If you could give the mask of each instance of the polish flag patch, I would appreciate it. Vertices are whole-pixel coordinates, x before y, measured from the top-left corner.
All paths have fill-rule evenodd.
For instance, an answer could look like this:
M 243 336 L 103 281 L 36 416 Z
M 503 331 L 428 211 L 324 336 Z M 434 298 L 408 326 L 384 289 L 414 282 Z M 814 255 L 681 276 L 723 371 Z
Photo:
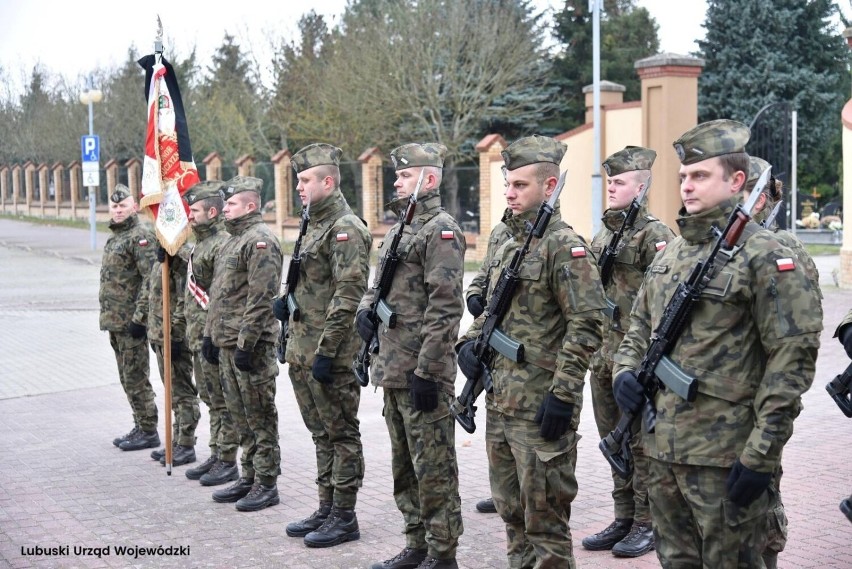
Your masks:
M 349 237 L 347 232 L 336 233 L 336 240 L 337 242 L 341 242 L 348 241 Z
M 266 249 L 267 247 L 267 243 L 264 241 L 260 241 L 256 243 L 256 249 Z
M 661 241 L 656 243 L 655 244 L 655 248 L 658 252 L 666 248 L 667 242 L 665 241 Z
M 150 242 L 146 239 L 141 239 L 140 241 L 139 239 L 138 245 L 144 247 L 148 245 L 149 243 Z
M 454 232 L 451 230 L 442 230 L 441 233 L 441 239 L 453 239 L 454 237 Z
M 777 268 L 779 272 L 783 272 L 788 271 L 795 270 L 795 261 L 791 258 L 784 258 L 778 259 L 776 261 Z
M 576 246 L 578 247 L 572 247 L 571 250 L 571 254 L 572 258 L 579 258 L 586 257 L 586 251 L 585 247 L 581 246 Z

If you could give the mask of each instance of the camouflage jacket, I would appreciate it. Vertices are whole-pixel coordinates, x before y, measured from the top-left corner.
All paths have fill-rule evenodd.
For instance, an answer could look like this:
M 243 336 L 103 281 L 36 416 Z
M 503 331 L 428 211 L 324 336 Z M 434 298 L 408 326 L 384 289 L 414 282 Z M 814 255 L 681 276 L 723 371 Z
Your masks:
M 353 213 L 339 189 L 324 200 L 311 206 L 311 218 L 302 243 L 299 284 L 293 294 L 300 311 L 300 321 L 290 320 L 286 356 L 287 363 L 310 367 L 316 354 L 333 358 L 332 366 L 338 371 L 351 372 L 352 364 L 360 344 L 360 337 L 354 333 L 353 323 L 356 310 L 367 288 L 369 276 L 369 257 L 372 245 L 372 237 L 365 224 Z
M 512 215 L 511 209 L 506 208 L 500 222 L 491 230 L 485 256 L 478 271 L 465 292 L 465 300 L 469 299 L 472 295 L 480 295 L 483 299 L 483 305 L 487 302 L 490 292 L 488 285 L 493 267 L 500 263 L 494 257 L 499 246 L 512 237 L 511 233 L 504 222 Z
M 766 230 L 756 229 L 732 258 L 717 271 L 694 308 L 691 320 L 669 354 L 671 359 L 699 381 L 697 399 L 690 404 L 669 390 L 660 390 L 655 397 L 657 416 L 655 434 L 646 438 L 650 455 L 671 463 L 729 467 L 738 457 L 744 465 L 759 472 L 774 472 L 779 465 L 782 448 L 792 434 L 792 424 L 800 409 L 800 398 L 813 381 L 822 320 L 820 297 L 805 273 L 794 261 L 795 255 Z M 667 304 L 679 282 L 687 277 L 697 262 L 707 257 L 715 242 L 714 225 L 724 227 L 736 203 L 730 200 L 708 211 L 678 218 L 681 235 L 668 244 L 649 267 L 631 314 L 630 327 L 615 357 L 614 374 L 637 368 L 647 348 L 652 329 L 656 329 Z
M 179 253 L 187 264 L 187 278 L 184 293 L 183 316 L 186 322 L 186 335 L 190 349 L 194 352 L 199 352 L 201 348 L 208 310 L 200 304 L 188 286 L 190 278 L 189 265 L 191 260 L 192 277 L 197 285 L 210 297 L 214 271 L 220 250 L 229 237 L 222 222 L 218 216 L 211 223 L 192 227 L 196 240 L 194 246 L 190 248 L 182 248 Z
M 156 261 L 156 238 L 152 228 L 148 225 L 140 222 L 138 215 L 133 214 L 121 223 L 110 223 L 109 227 L 112 233 L 105 243 L 100 274 L 100 287 L 99 292 L 100 314 L 99 321 L 100 329 L 115 332 L 124 332 L 131 321 L 146 326 L 148 309 L 142 294 L 146 286 L 151 267 Z
M 579 423 L 585 374 L 591 356 L 601 345 L 604 298 L 597 264 L 581 238 L 562 219 L 558 206 L 541 240 L 533 240 L 529 251 L 520 269 L 520 281 L 500 327 L 505 334 L 525 346 L 525 362 L 517 363 L 497 353 L 491 366 L 494 385 L 493 393 L 487 396 L 488 409 L 532 421 L 547 393 L 552 392 L 561 400 L 574 405 L 572 428 L 576 429 Z M 505 223 L 512 236 L 497 249 L 494 259 L 498 261 L 491 275 L 492 290 L 499 279 L 502 268 L 508 265 L 526 237 L 528 222 L 532 222 L 537 214 L 535 210 L 510 218 Z M 485 319 L 484 314 L 477 319 L 458 343 L 477 337 Z
M 204 336 L 210 336 L 215 346 L 252 351 L 257 342 L 262 341 L 273 344 L 280 329 L 272 311 L 272 301 L 278 291 L 281 282 L 282 252 L 278 240 L 264 222 L 259 212 L 253 212 L 236 219 L 225 221 L 225 227 L 231 237 L 222 244 L 215 267 L 207 320 Z
M 453 345 L 457 337 L 463 310 L 462 300 L 465 240 L 457 222 L 440 207 L 440 194 L 435 190 L 420 196 L 411 225 L 406 225 L 398 250 L 401 258 L 389 293 L 385 300 L 397 316 L 396 326 L 390 330 L 382 322 L 379 327 L 380 351 L 372 360 L 371 374 L 374 384 L 387 388 L 408 388 L 407 374 L 412 371 L 422 378 L 438 382 L 446 393 L 455 394 L 456 360 Z M 359 310 L 368 309 L 377 291 L 380 267 L 372 285 L 360 303 Z M 381 242 L 378 253 L 381 260 L 396 229 L 395 225 Z M 393 201 L 389 206 L 399 210 L 405 207 L 408 198 Z
M 186 263 L 179 254 L 170 258 L 169 265 L 170 336 L 171 342 L 182 342 L 186 337 L 186 321 L 184 317 L 184 295 L 186 268 Z M 149 341 L 155 344 L 163 345 L 164 332 L 163 313 L 163 294 L 162 263 L 155 262 L 151 269 L 147 287 L 143 291 L 143 296 L 148 308 L 147 334 Z M 186 244 L 181 249 L 187 249 Z
M 819 273 L 815 263 L 804 247 L 802 243 L 793 233 L 779 228 L 773 223 L 769 230 L 774 232 L 776 239 L 785 246 L 793 250 L 797 259 L 819 294 L 822 299 L 821 289 L 819 285 Z M 757 223 L 762 223 L 769 213 L 769 208 L 765 208 L 756 214 L 753 219 Z
M 642 283 L 645 271 L 659 251 L 665 248 L 666 244 L 674 238 L 674 233 L 666 225 L 649 214 L 645 205 L 641 205 L 633 227 L 625 230 L 619 243 L 610 283 L 605 289 L 606 296 L 618 306 L 618 314 L 616 319 L 605 318 L 605 332 L 602 347 L 594 355 L 590 366 L 593 373 L 600 376 L 609 366 L 612 358 L 624 336 L 633 302 Z M 591 249 L 599 260 L 615 234 L 621 228 L 626 210 L 607 210 L 602 219 L 603 225 L 592 241 Z

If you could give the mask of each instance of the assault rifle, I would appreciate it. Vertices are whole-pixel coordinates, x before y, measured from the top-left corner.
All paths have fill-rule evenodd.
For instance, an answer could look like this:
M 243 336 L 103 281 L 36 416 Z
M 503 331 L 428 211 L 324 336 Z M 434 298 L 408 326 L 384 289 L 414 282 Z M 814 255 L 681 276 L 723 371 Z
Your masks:
M 763 221 L 760 225 L 764 228 L 771 229 L 772 225 L 781 209 L 783 202 L 779 201 L 774 207 L 770 213 Z
M 479 363 L 479 372 L 476 377 L 468 377 L 461 393 L 450 406 L 450 411 L 464 430 L 472 434 L 475 430 L 475 402 L 483 390 L 489 393 L 494 389 L 490 366 L 497 352 L 517 363 L 524 362 L 524 346 L 506 335 L 498 327 L 511 304 L 519 279 L 520 268 L 529 250 L 532 239 L 542 237 L 549 223 L 559 196 L 565 184 L 567 173 L 563 171 L 549 200 L 542 203 L 523 245 L 515 252 L 510 264 L 502 270 L 484 312 L 485 320 L 479 334 L 474 343 L 474 352 Z
M 395 328 L 397 316 L 384 300 L 390 291 L 394 276 L 400 260 L 398 249 L 406 225 L 410 225 L 413 218 L 419 192 L 422 186 L 426 168 L 422 168 L 413 193 L 409 197 L 405 211 L 401 218 L 390 244 L 381 261 L 378 271 L 377 285 L 373 287 L 377 289 L 367 314 L 374 326 L 374 331 L 369 341 L 364 341 L 353 364 L 353 370 L 361 386 L 366 387 L 369 383 L 369 371 L 372 354 L 378 353 L 379 348 L 378 335 L 376 328 L 380 319 L 389 328 Z
M 767 168 L 761 175 L 747 203 L 738 205 L 732 213 L 725 228 L 721 232 L 716 228 L 717 238 L 708 257 L 695 265 L 688 278 L 679 284 L 664 310 L 661 321 L 651 336 L 651 342 L 636 372 L 637 378 L 645 392 L 645 403 L 642 411 L 646 432 L 653 432 L 656 419 L 656 411 L 653 400 L 660 382 L 687 401 L 693 402 L 697 394 L 697 380 L 684 372 L 668 355 L 689 322 L 692 312 L 702 293 L 716 273 L 716 258 L 724 245 L 726 255 L 731 255 L 752 215 L 752 211 L 763 188 L 769 179 L 771 169 Z M 600 449 L 616 473 L 623 478 L 628 478 L 632 470 L 632 457 L 629 445 L 632 434 L 631 428 L 636 415 L 632 413 L 623 413 L 615 429 L 599 442 Z
M 632 200 L 627 210 L 622 212 L 623 220 L 621 227 L 613 236 L 598 261 L 601 279 L 604 289 L 611 283 L 616 258 L 620 251 L 620 245 L 625 231 L 633 227 L 644 199 L 651 185 L 650 175 L 640 194 Z M 618 307 L 611 299 L 606 298 L 606 307 L 603 312 L 610 319 L 614 321 L 619 320 Z
M 293 253 L 288 268 L 286 284 L 287 288 L 286 304 L 290 315 L 294 321 L 299 321 L 301 316 L 299 307 L 295 299 L 294 292 L 298 284 L 300 277 L 300 268 L 302 260 L 301 251 L 302 241 L 306 233 L 310 219 L 309 213 L 312 197 L 309 193 L 307 205 L 302 209 L 299 235 L 295 243 Z M 281 329 L 278 342 L 276 348 L 276 355 L 279 362 L 283 364 L 285 360 L 287 337 L 289 330 L 289 318 L 281 323 Z
M 826 385 L 826 389 L 829 394 L 834 400 L 843 413 L 848 417 L 852 418 L 852 398 L 850 398 L 850 386 L 852 386 L 852 364 L 850 364 L 843 373 L 837 376 L 830 382 Z

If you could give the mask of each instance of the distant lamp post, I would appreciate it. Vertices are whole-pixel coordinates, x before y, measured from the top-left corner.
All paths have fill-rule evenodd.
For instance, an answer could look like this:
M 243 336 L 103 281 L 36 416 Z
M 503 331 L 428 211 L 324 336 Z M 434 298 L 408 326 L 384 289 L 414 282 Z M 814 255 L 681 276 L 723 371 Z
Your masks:
M 97 247 L 96 218 L 96 189 L 99 185 L 99 164 L 96 160 L 94 163 L 94 182 L 87 184 L 88 190 L 90 234 L 91 249 L 96 251 Z M 88 82 L 88 88 L 80 94 L 80 102 L 88 107 L 88 117 L 89 133 L 90 137 L 94 135 L 93 128 L 93 104 L 100 102 L 103 98 L 103 93 L 98 89 L 94 88 L 91 76 Z M 85 161 L 85 153 L 84 156 L 84 177 L 87 177 L 86 165 L 93 163 Z

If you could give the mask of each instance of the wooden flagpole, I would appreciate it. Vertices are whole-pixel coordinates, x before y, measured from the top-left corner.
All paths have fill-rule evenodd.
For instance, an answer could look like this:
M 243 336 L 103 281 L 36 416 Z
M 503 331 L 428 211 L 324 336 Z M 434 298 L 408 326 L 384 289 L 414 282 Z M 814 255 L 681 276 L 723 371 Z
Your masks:
M 163 304 L 162 308 L 163 320 L 163 372 L 165 395 L 165 463 L 167 476 L 171 476 L 172 472 L 172 378 L 171 330 L 170 311 L 170 257 L 167 253 L 162 266 L 162 293 Z

